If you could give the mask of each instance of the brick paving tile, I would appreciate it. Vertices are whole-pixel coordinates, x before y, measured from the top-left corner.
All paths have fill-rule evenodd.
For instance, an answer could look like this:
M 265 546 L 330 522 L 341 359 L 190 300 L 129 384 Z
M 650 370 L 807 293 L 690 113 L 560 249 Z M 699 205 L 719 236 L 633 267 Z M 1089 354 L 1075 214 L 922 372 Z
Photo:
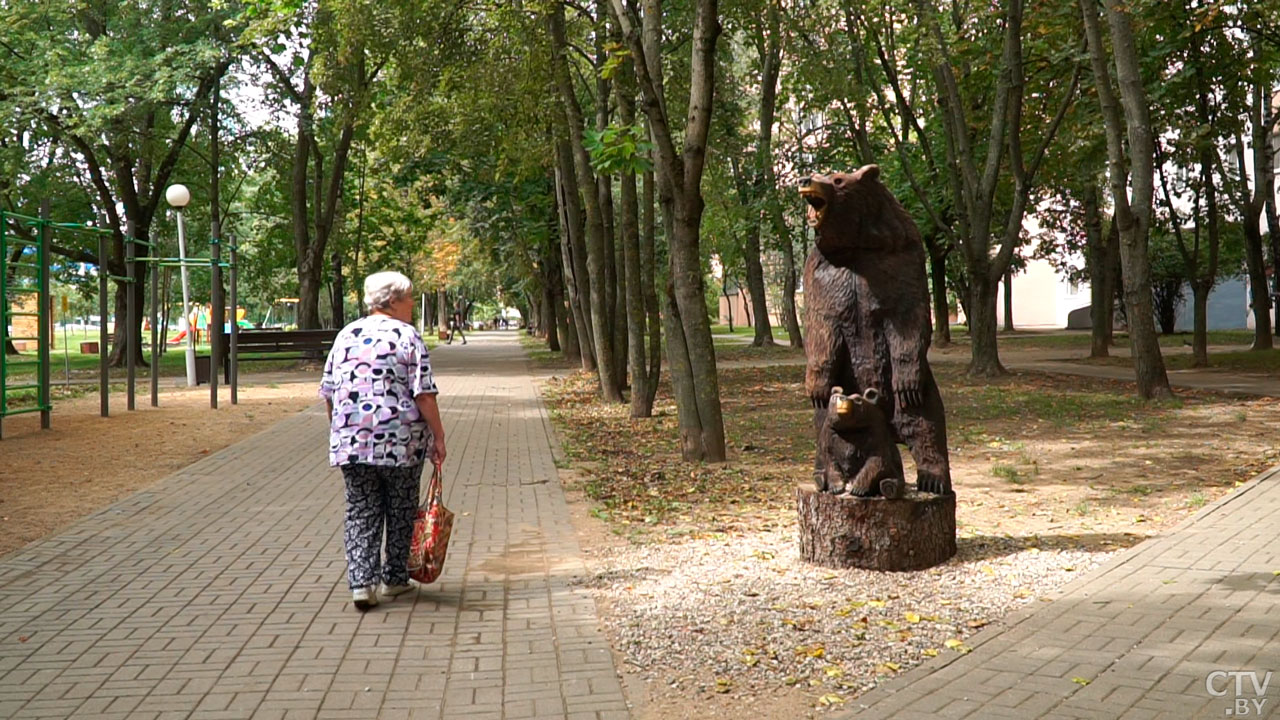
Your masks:
M 502 718 L 625 718 L 629 713 L 591 598 L 572 582 L 586 570 L 555 469 L 549 421 L 514 334 L 494 333 L 433 352 L 448 443 L 444 501 L 458 515 L 444 574 L 437 583 L 389 600 L 364 615 L 350 606 L 341 541 L 341 475 L 327 466 L 325 418 L 318 405 L 217 453 L 47 538 L 0 559 L 0 718 L 261 718 L 265 720 L 384 717 L 438 720 Z

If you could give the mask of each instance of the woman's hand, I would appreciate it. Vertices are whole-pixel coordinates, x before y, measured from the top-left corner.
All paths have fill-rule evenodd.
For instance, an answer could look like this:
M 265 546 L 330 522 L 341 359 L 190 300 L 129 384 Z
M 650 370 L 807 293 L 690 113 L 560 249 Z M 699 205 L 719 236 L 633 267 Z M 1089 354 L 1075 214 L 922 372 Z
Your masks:
M 433 463 L 438 466 L 442 464 L 446 456 L 445 435 L 435 393 L 424 393 L 415 397 L 415 402 L 433 437 L 433 446 L 431 454 Z

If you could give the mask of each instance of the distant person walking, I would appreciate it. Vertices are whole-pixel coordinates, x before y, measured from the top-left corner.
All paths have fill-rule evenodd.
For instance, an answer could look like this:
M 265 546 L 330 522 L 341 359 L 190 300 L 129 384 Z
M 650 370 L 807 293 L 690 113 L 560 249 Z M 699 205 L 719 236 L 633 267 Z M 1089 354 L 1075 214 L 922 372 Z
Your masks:
M 463 317 L 461 312 L 455 311 L 450 322 L 450 332 L 446 344 L 452 344 L 455 333 L 461 337 L 463 346 L 468 343 L 463 332 Z
M 386 598 L 411 590 L 407 564 L 425 459 L 440 467 L 446 456 L 444 432 L 437 403 L 437 392 L 427 350 L 412 322 L 414 301 L 410 279 L 397 272 L 381 272 L 370 275 L 364 282 L 364 301 L 371 313 L 345 326 L 336 338 L 325 367 L 319 392 L 327 402 L 330 418 L 329 463 L 341 469 L 345 483 L 346 506 L 344 535 L 349 584 L 356 609 L 364 611 L 378 604 L 378 581 Z M 381 560 L 385 538 L 386 558 Z

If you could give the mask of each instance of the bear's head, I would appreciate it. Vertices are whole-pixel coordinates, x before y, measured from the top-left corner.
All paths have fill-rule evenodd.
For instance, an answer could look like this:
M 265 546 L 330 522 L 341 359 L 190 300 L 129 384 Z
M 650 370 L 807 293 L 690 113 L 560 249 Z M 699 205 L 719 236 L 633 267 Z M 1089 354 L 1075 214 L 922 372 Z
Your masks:
M 866 388 L 862 394 L 844 395 L 842 387 L 834 387 L 828 406 L 828 417 L 833 429 L 840 431 L 868 428 L 886 422 L 883 412 L 878 405 L 881 396 L 877 388 Z
M 872 163 L 852 173 L 815 174 L 800 180 L 799 191 L 808 205 L 808 225 L 814 229 L 817 248 L 829 258 L 836 259 L 852 251 L 865 250 L 892 251 L 921 245 L 919 232 L 905 210 L 893 195 L 879 180 L 880 168 Z

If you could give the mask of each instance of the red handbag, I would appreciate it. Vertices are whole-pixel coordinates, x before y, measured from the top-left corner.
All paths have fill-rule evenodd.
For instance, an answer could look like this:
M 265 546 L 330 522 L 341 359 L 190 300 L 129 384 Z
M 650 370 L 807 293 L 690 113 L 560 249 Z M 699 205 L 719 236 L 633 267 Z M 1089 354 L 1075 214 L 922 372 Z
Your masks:
M 428 487 L 426 497 L 418 509 L 413 532 L 408 566 L 410 578 L 424 584 L 434 582 L 441 574 L 455 514 L 443 505 L 442 492 L 441 467 L 436 464 Z

